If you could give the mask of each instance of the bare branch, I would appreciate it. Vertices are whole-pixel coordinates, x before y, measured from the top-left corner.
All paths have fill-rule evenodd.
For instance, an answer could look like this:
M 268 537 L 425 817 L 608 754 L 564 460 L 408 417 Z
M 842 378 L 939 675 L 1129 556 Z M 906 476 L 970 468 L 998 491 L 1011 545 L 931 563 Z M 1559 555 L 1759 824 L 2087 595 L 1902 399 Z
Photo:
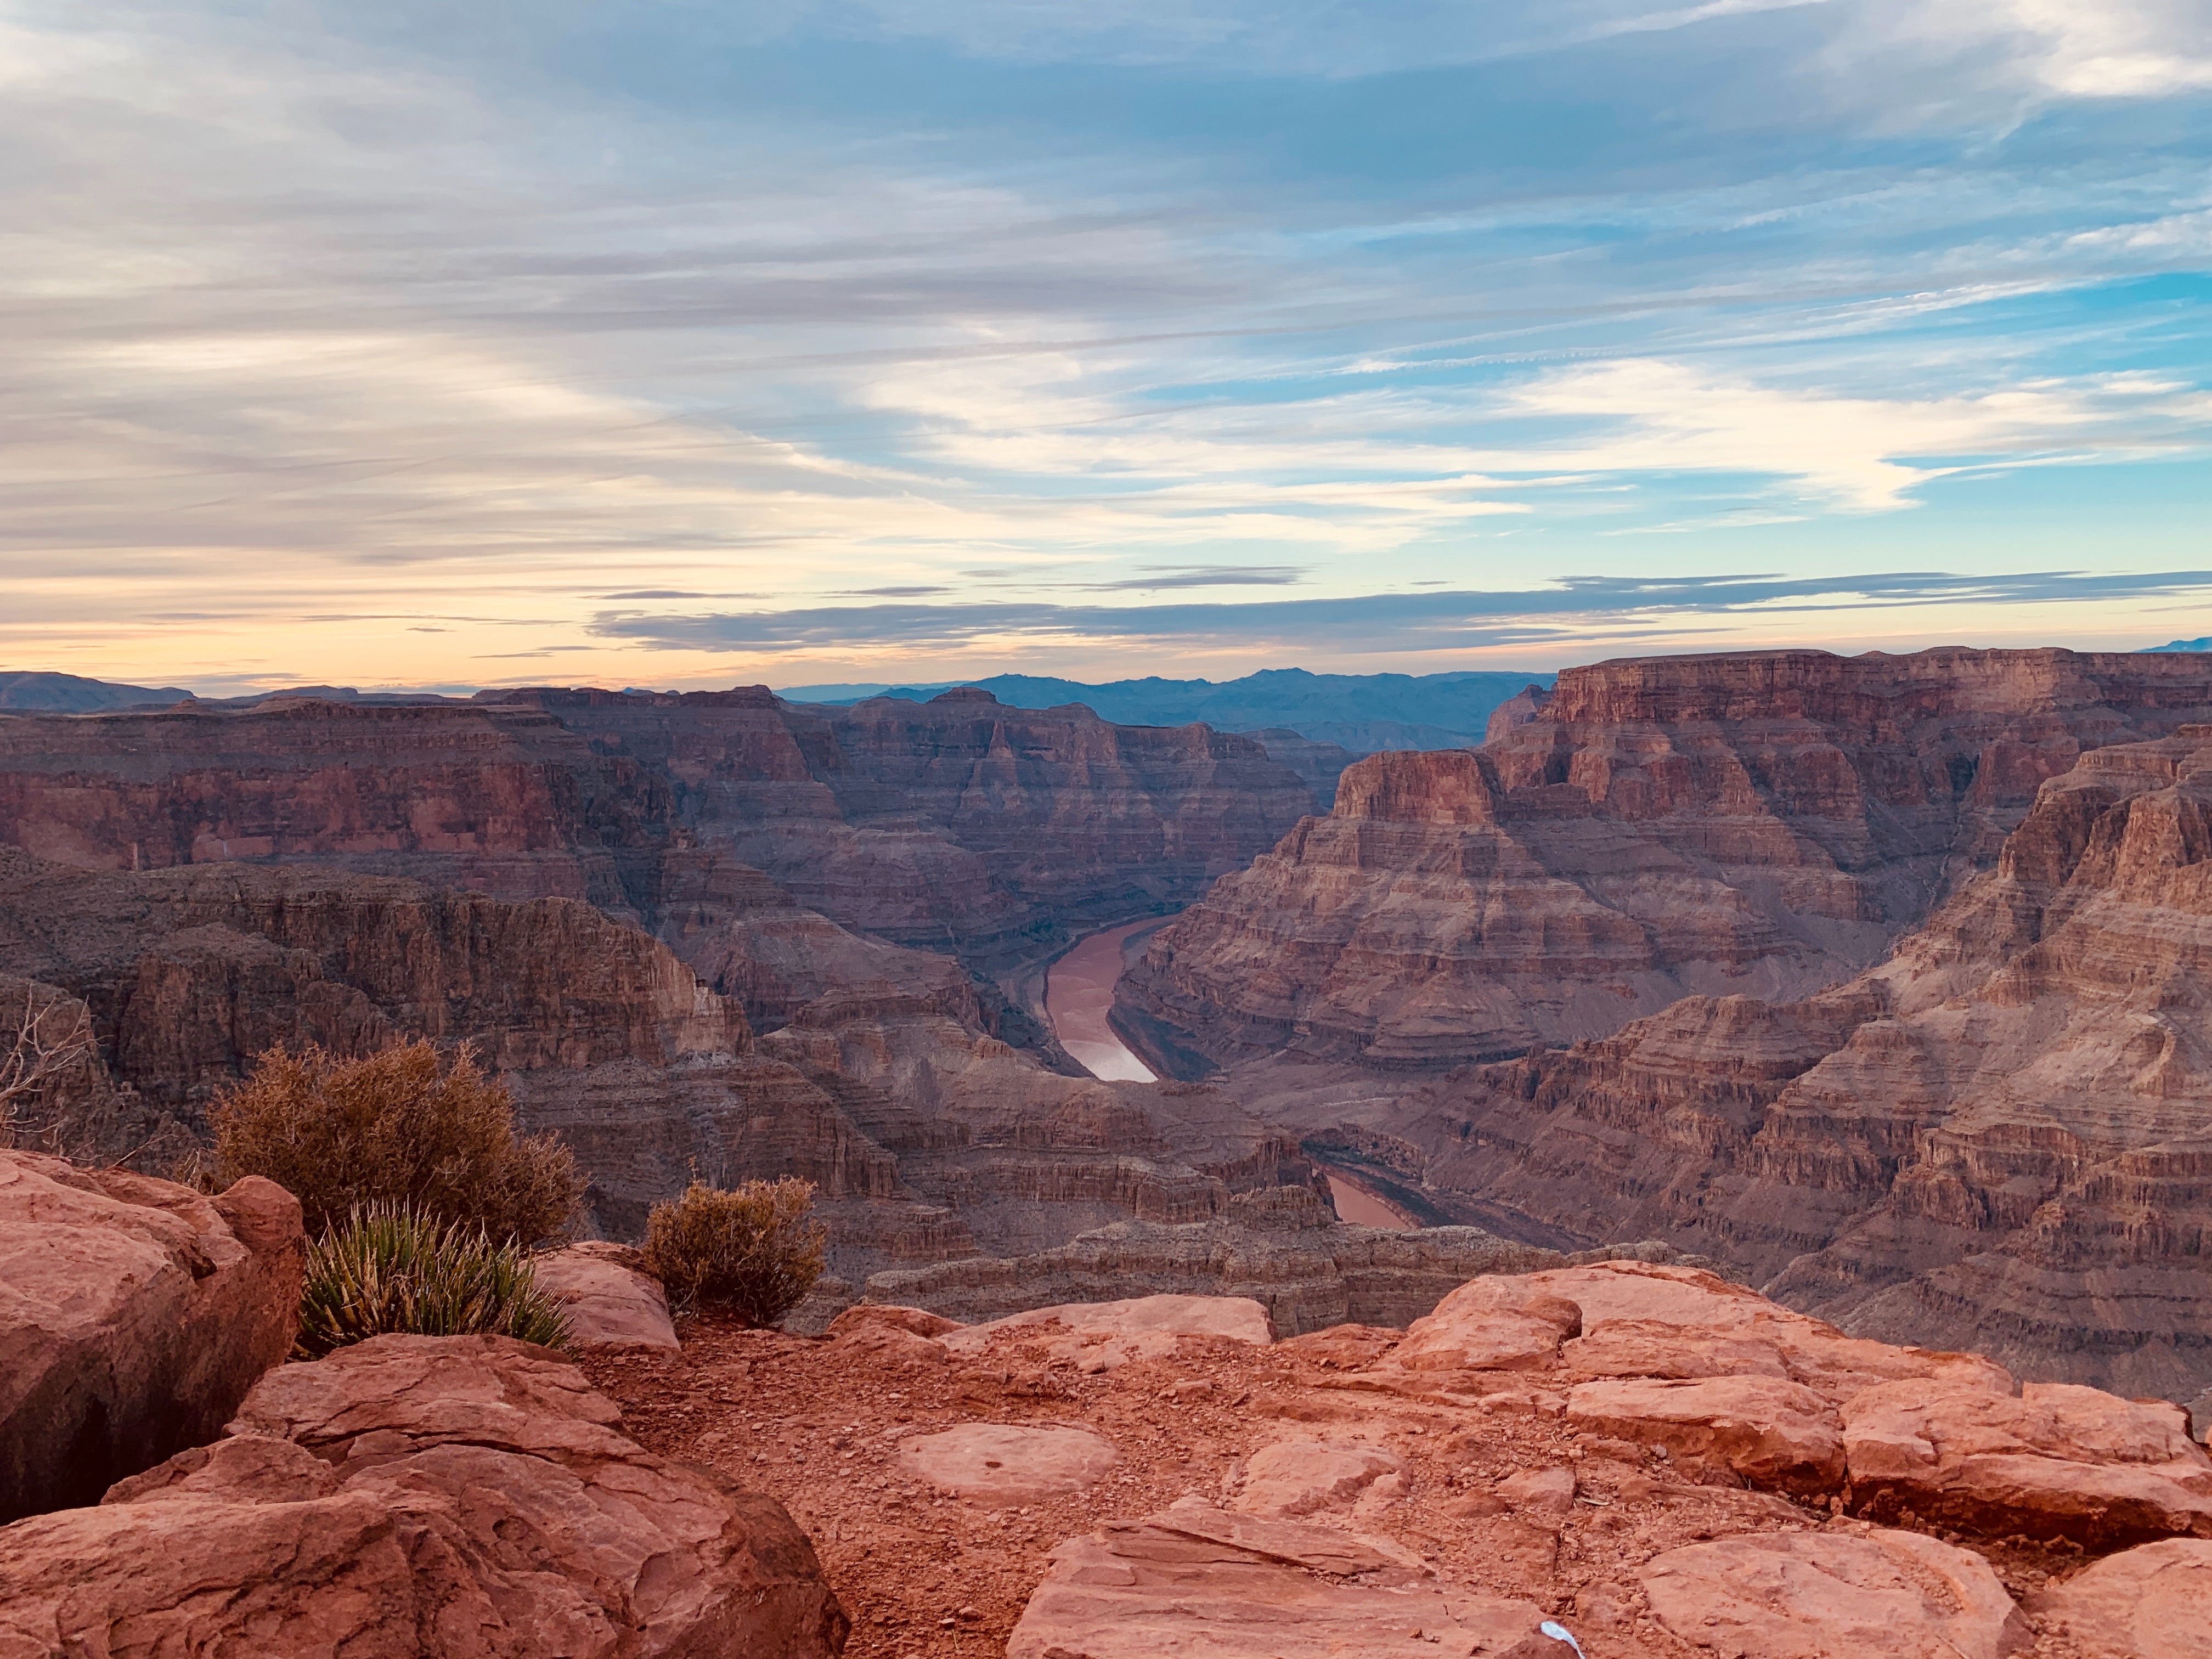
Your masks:
M 64 1073 L 96 1052 L 96 1042 L 86 1005 L 57 995 L 40 1000 L 37 984 L 26 985 L 20 1014 L 0 1024 L 0 1041 L 8 1043 L 5 1054 L 0 1055 L 0 1131 L 12 1127 L 20 1107 L 46 1089 Z

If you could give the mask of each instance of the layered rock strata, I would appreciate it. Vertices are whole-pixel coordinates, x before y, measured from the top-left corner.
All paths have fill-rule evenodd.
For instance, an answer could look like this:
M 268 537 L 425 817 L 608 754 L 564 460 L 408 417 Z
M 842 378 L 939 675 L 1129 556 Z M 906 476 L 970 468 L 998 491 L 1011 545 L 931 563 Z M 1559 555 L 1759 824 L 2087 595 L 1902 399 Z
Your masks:
M 204 865 L 147 872 L 89 872 L 0 849 L 0 959 L 23 963 L 52 993 L 88 1004 L 104 1057 L 80 1094 L 101 1109 L 56 1121 L 70 1144 L 102 1156 L 173 1160 L 204 1133 L 206 1103 L 268 1045 L 318 1043 L 342 1055 L 368 1054 L 400 1037 L 471 1042 L 506 1077 L 525 1128 L 562 1134 L 592 1178 L 586 1199 L 598 1226 L 617 1237 L 640 1237 L 648 1207 L 701 1176 L 723 1183 L 793 1174 L 814 1182 L 832 1233 L 832 1266 L 846 1277 L 993 1250 L 1019 1255 L 1123 1218 L 1188 1223 L 1225 1213 L 1232 1193 L 1313 1178 L 1292 1139 L 1267 1128 L 1223 1091 L 1195 1085 L 1113 1084 L 1056 1073 L 988 1033 L 972 985 L 950 959 L 855 939 L 815 918 L 852 948 L 776 969 L 786 1013 L 781 1029 L 756 1040 L 739 1006 L 697 979 L 668 946 L 575 899 L 504 901 L 314 867 Z M 724 927 L 718 947 L 734 953 L 742 939 Z
M 293 1344 L 304 1265 L 304 1237 L 299 1202 L 271 1182 L 251 1176 L 214 1197 L 119 1170 L 84 1170 L 40 1154 L 0 1152 L 0 1520 L 94 1502 L 110 1485 L 214 1436 L 264 1372 L 283 1362 Z
M 1617 662 L 1568 671 L 1479 751 L 1370 756 L 1343 774 L 1333 813 L 1310 820 L 1159 933 L 1122 991 L 1139 1040 L 1154 1021 L 1219 1064 L 1280 1050 L 1396 1069 L 1504 1058 L 1548 1043 L 1603 1036 L 1686 995 L 1800 998 L 1866 968 L 1966 876 L 1990 864 L 2045 781 L 2069 771 L 2086 750 L 2165 735 L 2212 714 L 2212 665 L 2188 658 L 1946 649 L 1904 657 L 1794 652 Z M 1164 1065 L 1176 1058 L 1167 1040 L 1151 1045 Z
M 344 1653 L 368 1659 L 517 1659 L 558 1652 L 584 1659 L 632 1659 L 737 1652 L 824 1659 L 842 1650 L 848 1623 L 807 1541 L 779 1504 L 711 1471 L 655 1457 L 619 1433 L 619 1413 L 553 1352 L 506 1339 L 385 1337 L 271 1374 L 246 1401 L 228 1436 L 116 1486 L 99 1505 L 44 1516 L 0 1532 L 0 1644 L 22 1656 L 185 1652 Z
M 375 705 L 290 696 L 240 709 L 187 702 L 165 710 L 84 715 L 0 714 L 0 841 L 52 861 L 97 869 L 141 869 L 209 862 L 312 863 L 515 898 L 577 897 L 653 928 L 680 915 L 685 932 L 710 931 L 717 900 L 756 908 L 771 895 L 894 942 L 950 951 L 973 965 L 1000 966 L 1048 954 L 1087 928 L 1174 908 L 1271 843 L 1311 807 L 1310 785 L 1252 739 L 1207 729 L 1114 726 L 1079 705 L 1042 712 L 1010 708 L 972 687 L 919 703 L 883 697 L 849 709 L 792 705 L 754 688 L 684 695 L 546 690 L 483 694 L 471 705 Z
M 2205 1239 L 2212 1234 L 2212 727 L 2099 750 L 2045 787 L 1996 862 L 1875 969 L 1827 994 L 1796 1004 L 1693 997 L 1603 1040 L 1452 1075 L 1391 1110 L 1395 1144 L 1418 1151 L 1420 1190 L 1445 1208 L 1583 1243 L 1655 1237 L 1730 1263 L 1778 1297 L 1872 1336 L 1978 1348 L 2028 1376 L 2189 1399 L 2212 1381 L 2212 1304 L 2203 1293 Z
M 674 820 L 686 833 L 762 869 L 802 904 L 845 924 L 902 944 L 951 950 L 969 961 L 1000 965 L 1036 955 L 1091 927 L 1174 908 L 1271 842 L 1308 810 L 1310 787 L 1254 740 L 1195 725 L 1175 728 L 1112 726 L 1079 704 L 1040 712 L 1010 708 L 975 687 L 946 691 L 924 703 L 878 697 L 848 709 L 787 704 L 757 688 L 726 693 L 652 696 L 540 691 L 511 694 L 507 701 L 549 712 L 594 745 L 638 762 L 669 784 Z

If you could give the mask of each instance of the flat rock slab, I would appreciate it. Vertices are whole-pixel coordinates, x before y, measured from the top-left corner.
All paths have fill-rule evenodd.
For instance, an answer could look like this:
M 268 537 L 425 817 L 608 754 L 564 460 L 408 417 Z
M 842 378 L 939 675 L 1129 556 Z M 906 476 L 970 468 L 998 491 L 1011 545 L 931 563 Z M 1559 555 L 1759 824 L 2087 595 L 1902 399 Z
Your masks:
M 1674 1455 L 1711 1458 L 1725 1463 L 1755 1485 L 1808 1493 L 1826 1492 L 1840 1486 L 1844 1470 L 1844 1437 L 1837 1413 L 1820 1394 L 1783 1377 L 1754 1375 L 1685 1380 L 1645 1379 L 1590 1382 L 1574 1388 L 1568 1397 L 1566 1420 L 1588 1432 L 1665 1447 Z
M 1842 1413 L 1846 1454 L 1857 1508 L 1884 1521 L 1906 1511 L 1950 1526 L 1986 1534 L 2061 1537 L 2105 1548 L 2175 1534 L 2212 1535 L 2212 1456 L 2191 1439 L 2182 1408 L 2162 1402 L 2124 1400 L 2097 1389 L 2063 1384 L 2027 1384 L 2018 1395 L 1956 1383 L 1905 1383 L 1870 1388 L 1845 1404 Z
M 2142 1545 L 2106 1559 L 2032 1599 L 2030 1607 L 2049 1626 L 2057 1626 L 2086 1653 L 2110 1659 L 2212 1659 L 2212 1541 L 2176 1539 Z
M 580 1347 L 638 1347 L 674 1350 L 680 1348 L 661 1283 L 644 1271 L 642 1256 L 629 1246 L 589 1241 L 540 1256 L 533 1262 L 537 1285 L 562 1302 L 568 1316 L 573 1342 Z
M 1311 1440 L 1292 1440 L 1266 1446 L 1255 1452 L 1245 1464 L 1244 1484 L 1233 1505 L 1239 1511 L 1276 1516 L 1296 1516 L 1354 1503 L 1380 1479 L 1400 1473 L 1401 1460 L 1386 1449 L 1372 1445 L 1334 1443 Z
M 1788 1533 L 1741 1536 L 1668 1552 L 1646 1565 L 1641 1577 L 1654 1614 L 1673 1635 L 1730 1659 L 2001 1659 L 2021 1644 L 2027 1624 L 1988 1563 L 1971 1553 L 1917 1534 L 1876 1530 L 1867 1534 Z
M 1274 1335 L 1263 1304 L 1249 1297 L 1158 1295 L 1111 1302 L 1055 1305 L 947 1332 L 939 1339 L 952 1353 L 974 1352 L 1008 1332 L 1029 1332 L 1048 1341 L 1052 1358 L 1066 1360 L 1095 1375 L 1133 1359 L 1173 1356 L 1183 1337 L 1212 1338 L 1263 1346 L 1272 1343 Z
M 389 1336 L 273 1372 L 247 1396 L 229 1437 L 183 1453 L 112 1489 L 100 1504 L 33 1517 L 0 1531 L 0 1651 L 13 1659 L 182 1655 L 347 1656 L 350 1659 L 680 1659 L 727 1652 L 825 1659 L 841 1649 L 848 1623 L 808 1544 L 781 1505 L 714 1473 L 654 1456 L 618 1433 L 617 1410 L 556 1352 L 508 1339 Z
M 910 1473 L 939 1488 L 988 1507 L 1012 1507 L 1088 1487 L 1104 1476 L 1119 1459 L 1112 1443 L 1087 1430 L 973 1423 L 906 1440 L 899 1448 L 899 1461 Z
M 79 1170 L 60 1158 L 0 1151 L 0 1520 L 96 1502 L 109 1485 L 216 1435 L 264 1371 L 283 1363 L 294 1340 L 306 1245 L 299 1202 L 272 1182 L 249 1176 L 213 1199 L 173 1183 L 118 1170 Z
M 1538 1632 L 1545 1615 L 1534 1603 L 1490 1596 L 1438 1580 L 1401 1551 L 1328 1528 L 1233 1515 L 1194 1504 L 1180 1504 L 1144 1522 L 1115 1523 L 1061 1546 L 1006 1644 L 1007 1659 L 1400 1659 L 1479 1655 L 1480 1659 L 1558 1659 L 1568 1650 Z

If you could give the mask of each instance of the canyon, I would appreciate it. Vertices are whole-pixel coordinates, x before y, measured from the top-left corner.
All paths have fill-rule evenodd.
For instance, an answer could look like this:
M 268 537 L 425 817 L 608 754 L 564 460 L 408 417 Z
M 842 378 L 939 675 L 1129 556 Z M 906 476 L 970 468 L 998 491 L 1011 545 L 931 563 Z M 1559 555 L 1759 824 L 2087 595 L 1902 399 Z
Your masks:
M 309 698 L 0 718 L 0 1001 L 96 1040 L 12 1111 L 0 1164 L 1 1334 L 22 1354 L 0 1441 L 0 1644 L 58 1654 L 112 1626 L 143 1649 L 242 1641 L 399 1652 L 1000 1654 L 1026 1659 L 1358 1653 L 1790 1659 L 2184 1659 L 2212 1611 L 2212 659 L 1948 651 L 1899 659 L 1782 653 L 1596 665 L 1498 706 L 1482 747 L 1346 757 L 1308 738 L 1112 725 L 1085 708 L 1010 709 L 981 690 L 806 707 L 757 689 L 686 695 L 548 689 L 416 704 Z M 297 1203 L 265 1182 L 206 1194 L 158 1178 L 193 1170 L 212 1101 L 274 1043 L 361 1055 L 415 1036 L 471 1048 L 504 1079 L 522 1128 L 562 1135 L 589 1176 L 583 1243 L 539 1257 L 541 1283 L 571 1310 L 573 1355 L 485 1337 L 383 1336 L 312 1364 L 281 1364 L 305 1243 Z M 814 1183 L 829 1270 L 778 1330 L 681 1316 L 623 1241 L 685 1182 L 792 1175 Z
M 590 1226 L 620 1239 L 686 1180 L 796 1174 L 816 1184 L 832 1267 L 805 1329 L 879 1291 L 972 1312 L 1057 1286 L 1133 1282 L 1411 1319 L 1455 1273 L 1500 1250 L 1675 1252 L 1872 1337 L 1987 1350 L 2026 1375 L 2191 1399 L 2212 1380 L 2212 1326 L 2202 1293 L 2208 1086 L 2197 838 L 2212 667 L 2203 656 L 1940 650 L 1903 658 L 1784 652 L 1607 663 L 1567 671 L 1493 708 L 1482 747 L 1328 758 L 1310 738 L 1114 725 L 1085 708 L 1011 708 L 981 689 L 805 706 L 756 688 L 687 694 L 538 689 L 417 703 L 285 698 L 0 720 L 0 990 L 85 1011 L 100 1046 L 18 1125 L 24 1143 L 165 1170 L 201 1141 L 208 1102 L 271 1042 L 364 1053 L 402 1036 L 470 1042 L 507 1078 L 525 1127 L 561 1133 L 591 1173 Z

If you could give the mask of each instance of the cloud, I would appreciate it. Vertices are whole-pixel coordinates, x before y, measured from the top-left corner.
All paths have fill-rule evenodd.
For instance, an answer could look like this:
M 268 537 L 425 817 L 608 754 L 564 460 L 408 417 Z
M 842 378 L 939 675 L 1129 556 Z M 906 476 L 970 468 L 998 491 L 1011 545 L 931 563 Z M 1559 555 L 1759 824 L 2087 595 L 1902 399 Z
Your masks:
M 2121 442 L 2138 454 L 2183 453 L 2202 445 L 2212 405 L 2188 387 L 2154 378 L 2106 376 L 2071 383 L 2015 384 L 1971 393 L 1918 399 L 1849 396 L 1716 376 L 1684 364 L 1647 358 L 1552 371 L 1507 395 L 1509 406 L 1527 415 L 1589 417 L 1605 423 L 1601 439 L 1533 451 L 1481 453 L 1468 459 L 1492 470 L 1527 470 L 1538 465 L 1571 471 L 1748 473 L 1776 481 L 1795 496 L 1850 512 L 1884 512 L 1913 505 L 1911 491 L 1975 465 L 2076 459 L 2084 441 Z
M 1553 0 L 1537 7 L 1507 0 L 1425 0 L 1385 9 L 1349 8 L 1316 0 L 859 0 L 837 15 L 841 27 L 879 38 L 939 40 L 975 55 L 1014 61 L 1200 67 L 1218 74 L 1342 78 L 1546 58 L 1635 37 L 1690 33 L 1709 49 L 1725 51 L 1769 13 L 1810 13 L 1802 29 L 1768 46 L 1785 54 L 1782 68 L 1835 77 L 1895 77 L 1900 59 L 1955 72 L 1961 61 L 1983 77 L 2070 98 L 2157 97 L 2212 86 L 2212 28 L 2198 0 L 1705 0 L 1681 6 L 1652 6 L 1648 0 Z
M 1121 580 L 1088 585 L 1096 592 L 1141 591 L 1241 586 L 1291 586 L 1306 579 L 1307 567 L 1279 565 L 1231 566 L 1227 565 L 1170 566 L 1146 565 L 1139 574 Z
M 1567 640 L 1599 625 L 1626 630 L 1661 618 L 1910 606 L 1978 606 L 2198 594 L 2212 589 L 2212 570 L 2123 574 L 2050 571 L 1995 576 L 1916 571 L 1811 578 L 1777 576 L 1575 577 L 1539 591 L 1372 593 L 1332 599 L 1130 606 L 1081 606 L 1036 602 L 805 608 L 785 611 L 685 616 L 602 615 L 592 626 L 593 635 L 666 649 L 757 653 L 834 651 L 866 647 L 939 648 L 1035 641 L 1220 641 L 1422 652 Z
M 20 0 L 0 28 L 0 144 L 22 162 L 0 181 L 0 651 L 136 678 L 262 672 L 312 659 L 323 678 L 448 680 L 440 659 L 499 651 L 528 628 L 628 679 L 620 653 L 869 638 L 851 599 L 896 638 L 1049 640 L 1127 626 L 1163 641 L 1326 640 L 1322 611 L 1195 603 L 1280 587 L 1360 619 L 1395 586 L 1479 594 L 1667 552 L 1688 568 L 1708 535 L 1730 563 L 2060 565 L 2087 536 L 2140 563 L 2185 563 L 2202 504 L 2127 464 L 2198 455 L 2212 427 L 2202 308 L 2128 286 L 2202 267 L 2208 207 L 2198 126 L 2130 106 L 2202 95 L 2202 4 L 1577 0 L 1346 8 L 1315 0 L 634 8 L 611 34 L 566 8 L 291 5 L 279 30 L 260 9 L 182 0 L 107 9 Z M 1582 596 L 1586 609 L 1407 613 L 1405 647 L 1705 612 Z M 1985 523 L 1963 499 L 2039 505 Z M 1376 653 L 1397 649 L 1394 625 L 1358 623 Z M 2038 471 L 2014 492 L 1966 481 Z

